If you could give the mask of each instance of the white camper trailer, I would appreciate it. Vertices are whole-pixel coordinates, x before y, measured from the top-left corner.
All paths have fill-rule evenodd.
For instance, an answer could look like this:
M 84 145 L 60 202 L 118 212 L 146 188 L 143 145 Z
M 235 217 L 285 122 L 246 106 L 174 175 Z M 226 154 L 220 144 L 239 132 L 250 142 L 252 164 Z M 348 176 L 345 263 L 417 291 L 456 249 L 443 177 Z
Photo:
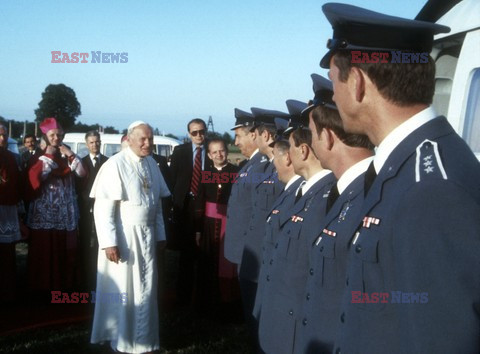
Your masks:
M 62 143 L 67 145 L 77 154 L 81 157 L 88 155 L 88 149 L 85 140 L 85 133 L 66 133 Z M 101 134 L 101 150 L 100 152 L 106 156 L 110 157 L 121 150 L 121 143 L 122 134 Z M 180 144 L 180 141 L 175 139 L 163 136 L 156 136 L 154 138 L 154 152 L 167 158 L 172 154 L 174 147 Z

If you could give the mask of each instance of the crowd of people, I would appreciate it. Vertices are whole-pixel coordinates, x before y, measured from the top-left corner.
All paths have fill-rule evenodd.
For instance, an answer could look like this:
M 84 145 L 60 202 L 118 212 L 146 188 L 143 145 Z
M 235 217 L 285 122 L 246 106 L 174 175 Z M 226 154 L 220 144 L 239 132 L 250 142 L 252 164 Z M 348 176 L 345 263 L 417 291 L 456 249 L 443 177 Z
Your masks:
M 186 124 L 190 141 L 174 148 L 169 167 L 165 159 L 152 154 L 153 136 L 151 125 L 137 120 L 128 127 L 125 149 L 108 159 L 99 154 L 100 135 L 94 132 L 85 135 L 90 155 L 81 160 L 62 141 L 63 131 L 54 118 L 46 118 L 41 126 L 46 146 L 22 159 L 28 198 L 27 224 L 30 229 L 29 250 L 29 280 L 33 289 L 70 288 L 78 258 L 96 272 L 96 293 L 124 294 L 123 300 L 96 303 L 91 343 L 109 342 L 115 351 L 138 353 L 160 350 L 158 302 L 158 254 L 166 246 L 180 253 L 176 297 L 178 304 L 206 309 L 216 304 L 240 301 L 249 331 L 254 353 L 418 353 L 451 352 L 474 353 L 480 351 L 480 262 L 480 162 L 443 116 L 437 116 L 431 106 L 435 85 L 433 59 L 425 63 L 390 63 L 352 62 L 352 50 L 368 53 L 398 50 L 407 52 L 430 52 L 434 35 L 449 29 L 435 24 L 392 17 L 345 4 L 325 4 L 323 10 L 334 30 L 320 65 L 329 70 L 329 79 L 312 73 L 314 97 L 307 103 L 288 99 L 287 113 L 253 107 L 249 113 L 235 108 L 235 144 L 247 159 L 239 166 L 228 163 L 228 148 L 222 139 L 206 140 L 206 123 L 197 117 Z M 22 196 L 19 192 L 20 174 L 15 157 L 5 149 L 6 128 L 0 125 L 0 244 L 2 267 L 12 266 L 13 245 L 20 237 L 16 207 Z M 12 282 L 2 272 L 2 284 Z M 80 216 L 80 244 L 76 236 Z M 85 253 L 78 257 L 77 243 Z M 85 188 L 75 193 L 75 185 Z

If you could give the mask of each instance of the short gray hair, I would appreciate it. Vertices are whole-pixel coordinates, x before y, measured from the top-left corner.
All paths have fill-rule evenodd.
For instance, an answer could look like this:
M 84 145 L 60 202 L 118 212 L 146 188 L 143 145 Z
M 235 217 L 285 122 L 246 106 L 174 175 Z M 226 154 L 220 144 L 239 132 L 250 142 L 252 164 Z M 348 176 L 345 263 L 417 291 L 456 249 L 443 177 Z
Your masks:
M 100 139 L 100 134 L 99 132 L 95 130 L 90 130 L 92 131 L 88 131 L 85 135 L 85 140 L 86 142 L 89 137 L 96 137 Z

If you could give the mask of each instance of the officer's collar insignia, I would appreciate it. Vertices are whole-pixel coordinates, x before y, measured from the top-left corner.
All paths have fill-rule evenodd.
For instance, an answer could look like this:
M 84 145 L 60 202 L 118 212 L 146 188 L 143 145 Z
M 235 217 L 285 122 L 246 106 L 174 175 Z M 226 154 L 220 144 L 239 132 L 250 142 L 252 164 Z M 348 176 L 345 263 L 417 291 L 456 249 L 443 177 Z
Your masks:
M 242 178 L 247 176 L 248 174 L 248 172 L 243 172 L 245 173 L 242 173 L 238 176 Z
M 336 237 L 336 232 L 329 230 L 325 228 L 322 232 L 332 237 Z
M 294 214 L 291 218 L 292 221 L 296 223 L 297 222 L 303 222 L 303 218 L 299 216 L 295 215 Z
M 266 156 L 262 156 L 261 160 L 260 161 L 261 163 L 269 161 L 268 160 Z
M 430 140 L 426 139 L 416 148 L 416 159 L 415 176 L 416 182 L 420 182 L 421 178 L 441 178 L 447 180 L 448 178 L 441 159 L 438 149 L 438 143 Z
M 373 217 L 365 216 L 363 220 L 363 227 L 368 228 L 373 224 L 375 225 L 379 225 L 381 220 L 378 218 Z

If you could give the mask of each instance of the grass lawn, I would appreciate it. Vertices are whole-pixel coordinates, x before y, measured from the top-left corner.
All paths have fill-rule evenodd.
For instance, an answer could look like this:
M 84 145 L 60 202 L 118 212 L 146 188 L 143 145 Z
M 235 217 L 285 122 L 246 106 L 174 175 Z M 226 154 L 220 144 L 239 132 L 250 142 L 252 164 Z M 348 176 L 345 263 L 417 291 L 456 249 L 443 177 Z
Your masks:
M 12 305 L 0 304 L 0 318 L 3 323 L 3 330 L 11 334 L 0 335 L 0 353 L 111 353 L 108 346 L 93 345 L 89 343 L 92 320 L 88 319 L 93 310 L 93 305 L 71 304 L 45 304 L 40 301 L 32 302 L 25 294 L 25 284 L 18 289 L 19 299 Z M 196 314 L 186 308 L 174 308 L 171 299 L 163 304 L 160 313 L 160 333 L 161 353 L 246 353 L 251 352 L 246 327 L 239 321 L 227 316 L 225 310 L 220 308 L 202 315 Z M 172 289 L 175 285 L 177 254 L 172 251 L 165 251 L 165 267 L 163 277 L 164 289 Z M 18 283 L 26 284 L 26 263 L 27 245 L 22 243 L 17 246 L 17 263 Z M 41 327 L 36 329 L 27 329 L 35 327 L 24 326 L 39 323 Z M 70 317 L 77 320 L 64 321 Z M 52 323 L 45 327 L 41 323 Z M 63 322 L 54 322 L 58 319 L 63 319 Z M 19 328 L 24 329 L 14 331 Z
M 187 314 L 168 315 L 164 320 L 161 336 L 161 353 L 246 353 L 250 352 L 245 326 L 237 324 L 223 324 L 217 321 L 206 319 L 194 318 Z M 28 331 L 0 338 L 0 353 L 110 353 L 108 345 L 103 346 L 89 344 L 91 326 L 89 322 L 61 327 Z

